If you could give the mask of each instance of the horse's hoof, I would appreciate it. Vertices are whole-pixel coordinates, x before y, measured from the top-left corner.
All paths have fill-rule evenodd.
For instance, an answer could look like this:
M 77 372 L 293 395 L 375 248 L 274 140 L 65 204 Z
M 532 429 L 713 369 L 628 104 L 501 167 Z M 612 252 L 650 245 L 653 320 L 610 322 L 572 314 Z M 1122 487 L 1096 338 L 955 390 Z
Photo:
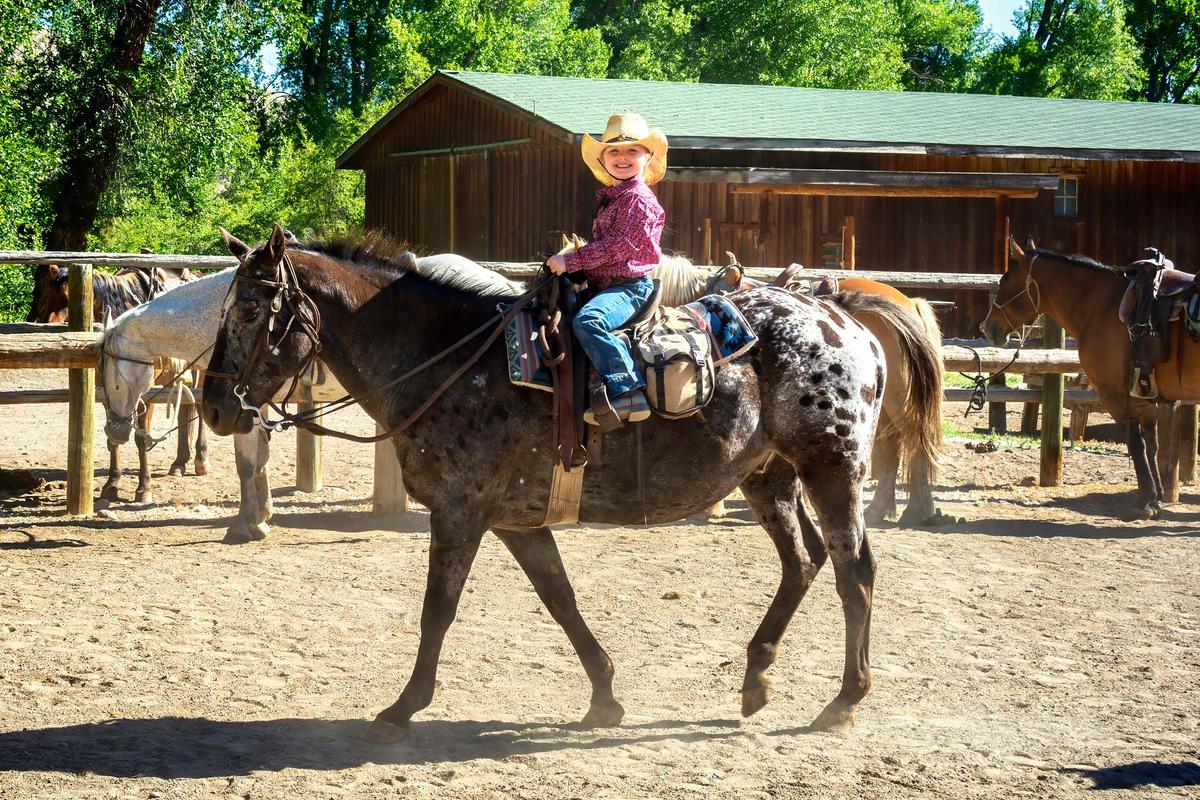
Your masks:
M 120 500 L 119 490 L 116 485 L 105 485 L 100 493 L 100 498 L 104 500 L 115 502 Z
M 264 539 L 269 531 L 269 527 L 261 523 L 248 525 L 239 521 L 228 528 L 225 536 L 222 541 L 226 544 L 244 544 L 253 541 L 260 541 Z
M 135 502 L 139 503 L 150 504 L 154 504 L 154 496 L 152 491 L 138 491 L 135 496 Z
M 404 740 L 408 737 L 410 729 L 408 724 L 399 725 L 377 718 L 370 723 L 361 735 L 362 741 L 374 744 L 394 744 Z
M 855 724 L 855 707 L 846 705 L 835 700 L 826 707 L 809 727 L 813 731 L 840 733 L 844 734 L 849 732 Z
M 1123 520 L 1129 522 L 1149 520 L 1155 518 L 1153 509 L 1148 507 L 1135 507 L 1128 512 L 1123 516 Z
M 619 725 L 623 718 L 625 711 L 621 705 L 614 700 L 609 704 L 601 704 L 593 703 L 584 718 L 578 723 L 578 727 L 589 729 L 594 728 L 613 727 Z
M 958 523 L 959 519 L 951 515 L 945 514 L 937 508 L 925 515 L 911 514 L 907 509 L 900 519 L 900 526 L 918 529 L 925 529 L 941 527 Z
M 707 510 L 707 518 L 722 518 L 726 516 L 726 508 L 723 500 L 713 505 Z
M 895 516 L 895 511 L 893 508 L 890 513 L 886 509 L 872 505 L 867 508 L 864 512 L 864 522 L 866 525 L 879 526 L 892 520 Z
M 197 476 L 204 476 L 208 474 L 209 468 L 209 463 L 207 460 L 201 461 L 197 460 L 194 465 L 194 474 Z
M 768 702 L 771 692 L 770 686 L 761 686 L 755 688 L 742 690 L 742 694 L 741 713 L 743 717 L 750 717 L 764 707 Z
M 168 473 L 169 476 L 184 476 L 186 473 L 186 464 L 176 463 L 171 466 Z

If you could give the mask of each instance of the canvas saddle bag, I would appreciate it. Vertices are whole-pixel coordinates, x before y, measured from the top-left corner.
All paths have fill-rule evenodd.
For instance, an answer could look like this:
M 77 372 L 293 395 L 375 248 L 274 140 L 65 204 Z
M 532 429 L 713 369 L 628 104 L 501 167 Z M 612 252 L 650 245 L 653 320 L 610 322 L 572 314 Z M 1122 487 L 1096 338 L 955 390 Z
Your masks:
M 635 358 L 645 378 L 647 400 L 656 413 L 670 419 L 684 418 L 701 410 L 712 399 L 715 383 L 716 367 L 712 352 L 712 339 L 710 333 L 698 326 L 690 314 L 680 308 L 660 308 L 655 319 L 635 332 Z

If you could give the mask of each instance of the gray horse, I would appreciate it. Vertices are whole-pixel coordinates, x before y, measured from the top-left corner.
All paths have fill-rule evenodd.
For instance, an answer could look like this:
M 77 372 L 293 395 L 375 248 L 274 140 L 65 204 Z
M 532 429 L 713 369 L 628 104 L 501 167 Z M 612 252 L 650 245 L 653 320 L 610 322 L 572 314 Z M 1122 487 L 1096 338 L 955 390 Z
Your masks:
M 581 616 L 546 518 L 552 461 L 551 397 L 510 384 L 503 341 L 484 346 L 503 309 L 519 299 L 467 278 L 432 279 L 419 272 L 411 255 L 393 251 L 382 237 L 291 245 L 278 225 L 267 244 L 252 248 L 229 235 L 226 243 L 241 262 L 206 377 L 203 402 L 205 419 L 218 435 L 251 430 L 254 407 L 265 402 L 319 350 L 320 357 L 361 405 L 392 436 L 409 493 L 431 510 L 431 541 L 419 647 L 413 675 L 395 703 L 378 714 L 364 736 L 379 743 L 407 736 L 412 715 L 431 703 L 440 651 L 482 537 L 489 528 L 503 541 L 575 648 L 593 688 L 584 726 L 615 726 L 625 712 L 612 693 L 613 664 Z M 720 369 L 714 398 L 702 412 L 679 422 L 655 418 L 606 436 L 603 465 L 586 469 L 580 521 L 624 524 L 663 523 L 691 516 L 740 486 L 754 514 L 773 540 L 783 567 L 776 595 L 750 644 L 742 694 L 742 714 L 754 714 L 768 701 L 768 677 L 780 637 L 823 562 L 832 560 L 846 624 L 845 660 L 840 692 L 812 723 L 816 729 L 848 730 L 871 682 L 868 647 L 875 564 L 863 520 L 862 493 L 886 376 L 882 349 L 866 329 L 833 305 L 768 288 L 730 295 L 759 338 L 756 348 Z M 650 476 L 639 501 L 635 443 L 638 439 Z M 800 501 L 802 479 L 821 524 L 818 532 Z M 431 365 L 398 384 L 393 381 L 427 361 Z M 443 352 L 465 338 L 467 346 Z

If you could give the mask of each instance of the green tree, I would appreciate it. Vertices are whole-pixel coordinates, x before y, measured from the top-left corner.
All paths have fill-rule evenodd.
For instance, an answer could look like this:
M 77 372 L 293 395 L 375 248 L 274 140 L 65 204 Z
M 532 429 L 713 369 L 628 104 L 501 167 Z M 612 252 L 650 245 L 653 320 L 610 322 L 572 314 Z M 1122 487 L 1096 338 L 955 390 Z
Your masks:
M 896 0 L 895 5 L 899 19 L 903 56 L 907 69 L 903 78 L 904 87 L 909 90 L 955 92 L 965 91 L 973 83 L 976 63 L 986 48 L 987 40 L 982 27 L 982 15 L 977 0 Z
M 1123 6 L 1119 0 L 1030 0 L 1029 4 L 1017 11 L 1018 35 L 1005 37 L 984 59 L 978 88 L 988 92 L 1029 96 L 1100 99 L 1122 99 L 1141 82 L 1136 46 L 1125 24 Z
M 900 90 L 906 66 L 900 32 L 900 19 L 891 0 L 826 0 L 806 4 L 791 0 L 697 0 L 692 10 L 697 19 L 699 78 L 711 82 L 758 83 L 820 87 Z
M 1140 61 L 1146 77 L 1138 97 L 1153 102 L 1200 102 L 1200 91 L 1197 87 L 1197 81 L 1200 76 L 1200 3 L 1196 0 L 1126 0 L 1126 21 L 1140 52 Z

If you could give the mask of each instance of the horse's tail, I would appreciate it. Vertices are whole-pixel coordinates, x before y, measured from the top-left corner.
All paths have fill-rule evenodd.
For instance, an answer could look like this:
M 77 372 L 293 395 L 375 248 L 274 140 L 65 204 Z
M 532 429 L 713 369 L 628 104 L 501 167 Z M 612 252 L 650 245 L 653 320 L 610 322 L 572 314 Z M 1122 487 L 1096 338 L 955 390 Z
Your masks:
M 828 297 L 852 315 L 870 314 L 878 318 L 894 330 L 900 348 L 903 365 L 908 377 L 906 398 L 897 422 L 888 433 L 897 436 L 901 452 L 910 465 L 916 456 L 922 456 L 928 461 L 932 475 L 942 452 L 941 411 L 944 371 L 940 348 L 941 340 L 940 328 L 932 309 L 926 301 L 915 298 L 916 315 L 885 298 L 859 292 L 841 292 Z

